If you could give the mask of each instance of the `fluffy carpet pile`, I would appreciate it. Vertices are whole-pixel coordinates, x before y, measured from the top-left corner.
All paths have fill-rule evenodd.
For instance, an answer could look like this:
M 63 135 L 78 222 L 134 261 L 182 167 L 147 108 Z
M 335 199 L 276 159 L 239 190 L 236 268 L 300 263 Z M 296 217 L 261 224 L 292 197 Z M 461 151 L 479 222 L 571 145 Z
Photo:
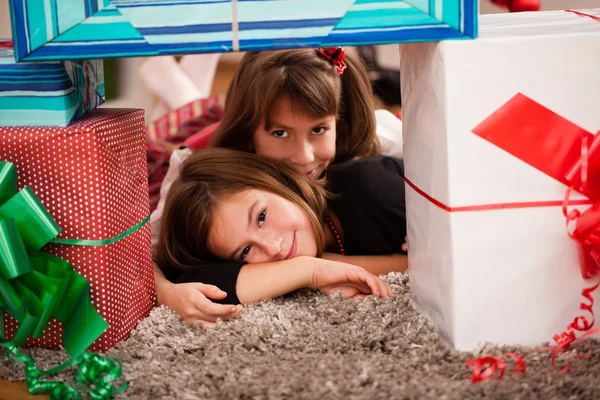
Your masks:
M 410 300 L 407 275 L 390 273 L 387 277 L 397 295 L 385 302 L 370 297 L 363 301 L 342 299 L 337 296 L 329 297 L 318 292 L 303 293 L 246 307 L 241 317 L 208 330 L 186 326 L 176 315 L 164 308 L 157 308 L 141 323 L 128 339 L 106 355 L 122 360 L 125 378 L 131 385 L 119 398 L 152 399 L 429 399 L 468 399 L 480 397 L 506 399 L 599 399 L 600 357 L 600 343 L 592 342 L 588 359 L 578 359 L 572 351 L 560 357 L 562 362 L 572 360 L 570 371 L 561 375 L 550 361 L 550 353 L 533 353 L 526 356 L 527 369 L 525 374 L 514 374 L 514 361 L 505 358 L 508 372 L 501 380 L 476 383 L 470 382 L 471 370 L 464 362 L 479 355 L 499 355 L 510 350 L 522 354 L 532 349 L 482 347 L 479 354 L 456 352 L 449 348 L 414 310 Z M 37 349 L 24 351 L 37 359 L 39 368 L 48 368 L 64 360 L 64 352 Z M 0 367 L 0 376 L 11 379 L 23 379 L 22 367 L 11 364 L 4 360 Z

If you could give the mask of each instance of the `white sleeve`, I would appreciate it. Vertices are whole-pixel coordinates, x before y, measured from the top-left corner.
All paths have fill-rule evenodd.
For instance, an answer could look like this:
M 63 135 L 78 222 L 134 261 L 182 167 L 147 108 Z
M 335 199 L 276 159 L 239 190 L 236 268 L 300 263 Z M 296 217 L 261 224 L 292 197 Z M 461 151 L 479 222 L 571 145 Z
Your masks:
M 179 169 L 181 164 L 192 152 L 189 148 L 181 149 L 173 151 L 170 158 L 169 167 L 161 186 L 159 202 L 156 209 L 151 213 L 150 224 L 151 222 L 152 252 L 155 256 L 156 247 L 159 241 L 160 229 L 164 208 L 166 198 L 169 190 L 172 184 L 179 175 Z
M 402 121 L 396 116 L 387 110 L 381 109 L 379 110 L 375 110 L 376 124 L 376 133 L 381 146 L 381 154 L 398 158 L 403 160 Z

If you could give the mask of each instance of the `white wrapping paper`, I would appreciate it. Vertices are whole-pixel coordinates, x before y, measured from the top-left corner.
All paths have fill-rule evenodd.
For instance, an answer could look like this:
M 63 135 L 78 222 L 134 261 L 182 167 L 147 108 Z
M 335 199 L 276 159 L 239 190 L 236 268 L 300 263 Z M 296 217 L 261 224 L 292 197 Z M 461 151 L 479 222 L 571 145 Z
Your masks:
M 600 21 L 570 12 L 555 11 L 481 16 L 481 37 L 473 41 L 401 44 L 401 82 L 403 105 L 404 155 L 406 176 L 413 186 L 407 185 L 408 234 L 410 247 L 409 262 L 412 294 L 417 307 L 456 349 L 471 350 L 483 343 L 535 345 L 552 341 L 553 335 L 562 332 L 575 317 L 583 314 L 579 307 L 582 289 L 593 285 L 598 279 L 584 280 L 580 271 L 576 245 L 568 236 L 561 207 L 513 208 L 483 211 L 461 211 L 461 207 L 519 202 L 562 201 L 568 187 L 473 133 L 473 129 L 514 96 L 521 93 L 592 133 L 600 131 Z M 600 10 L 579 10 L 600 18 Z M 586 199 L 576 192 L 571 198 Z

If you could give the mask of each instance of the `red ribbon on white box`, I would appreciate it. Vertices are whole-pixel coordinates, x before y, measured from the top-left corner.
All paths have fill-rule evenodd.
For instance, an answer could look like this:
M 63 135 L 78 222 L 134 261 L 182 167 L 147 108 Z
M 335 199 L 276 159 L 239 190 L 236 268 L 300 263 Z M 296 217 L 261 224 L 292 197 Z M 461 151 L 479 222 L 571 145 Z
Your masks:
M 569 236 L 577 242 L 581 272 L 584 279 L 600 276 L 600 134 L 594 135 L 526 96 L 520 93 L 512 98 L 472 130 L 475 134 L 569 187 L 563 201 L 522 202 L 489 204 L 459 207 L 450 207 L 428 195 L 408 179 L 406 181 L 415 191 L 437 206 L 449 212 L 461 212 L 553 206 L 562 206 L 567 223 Z M 558 346 L 542 348 L 553 351 L 553 365 L 558 354 L 565 351 L 576 340 L 575 331 L 586 332 L 585 337 L 600 330 L 590 331 L 594 325 L 593 298 L 590 294 L 600 286 L 599 282 L 581 292 L 585 300 L 580 305 L 580 309 L 591 314 L 591 321 L 584 316 L 577 316 L 564 332 L 553 336 Z M 466 365 L 475 367 L 471 379 L 474 383 L 489 378 L 498 379 L 504 375 L 505 364 L 500 357 L 485 357 L 468 361 Z M 504 355 L 517 359 L 516 373 L 525 373 L 524 356 L 508 353 Z M 569 197 L 573 189 L 587 196 L 588 200 L 570 200 Z M 569 211 L 568 205 L 593 205 L 583 212 L 576 209 Z M 500 371 L 499 376 L 494 378 L 495 371 Z M 560 371 L 566 372 L 569 364 Z M 575 225 L 570 233 L 568 227 Z
M 581 272 L 584 280 L 600 275 L 600 150 L 600 134 L 594 135 L 526 96 L 519 93 L 497 110 L 473 130 L 474 133 L 544 173 L 568 186 L 562 206 L 567 223 L 567 230 L 571 238 L 577 242 Z M 600 282 L 581 291 L 585 300 L 580 305 L 580 309 L 591 314 L 591 321 L 584 316 L 577 316 L 564 332 L 553 336 L 558 346 L 542 348 L 553 351 L 552 362 L 554 366 L 558 354 L 564 351 L 577 340 L 575 332 L 588 332 L 585 337 L 600 330 L 590 331 L 595 321 L 593 310 L 594 299 L 590 294 L 600 286 Z M 467 365 L 476 367 L 471 378 L 475 383 L 495 374 L 492 370 L 499 369 L 503 375 L 504 364 L 494 364 L 495 368 L 487 369 L 482 365 L 483 359 L 470 360 Z M 568 198 L 574 189 L 587 196 L 592 207 L 583 212 L 576 209 L 569 212 L 568 206 L 575 204 Z M 516 373 L 520 373 L 525 371 L 524 356 L 518 358 Z M 574 229 L 569 233 L 571 222 L 575 223 Z M 568 363 L 560 372 L 566 372 L 569 367 Z M 491 360 L 488 356 L 484 361 L 489 364 Z
M 502 106 L 474 129 L 474 133 L 544 173 L 566 185 L 568 188 L 562 204 L 567 223 L 575 222 L 575 229 L 569 234 L 578 244 L 582 277 L 588 279 L 600 274 L 600 199 L 600 135 L 594 135 L 524 95 L 519 93 Z M 587 196 L 589 200 L 571 201 L 569 196 L 573 189 Z M 568 205 L 592 204 L 591 208 L 583 212 L 576 210 L 568 212 Z

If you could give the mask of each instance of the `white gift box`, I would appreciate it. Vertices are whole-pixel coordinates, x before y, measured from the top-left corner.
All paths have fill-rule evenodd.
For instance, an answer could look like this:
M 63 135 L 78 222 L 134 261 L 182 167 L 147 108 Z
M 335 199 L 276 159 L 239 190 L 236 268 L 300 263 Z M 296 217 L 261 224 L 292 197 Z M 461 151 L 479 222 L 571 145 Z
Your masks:
M 596 284 L 597 278 L 585 280 L 580 270 L 576 244 L 568 235 L 561 204 L 568 186 L 472 131 L 509 101 L 513 108 L 517 99 L 535 102 L 591 134 L 600 131 L 600 10 L 578 10 L 586 15 L 563 11 L 486 15 L 480 18 L 480 39 L 472 41 L 402 44 L 400 65 L 403 106 L 403 122 L 411 291 L 416 306 L 454 347 L 460 350 L 472 350 L 482 343 L 537 345 L 550 341 L 579 315 L 591 316 L 580 309 L 582 289 Z M 516 124 L 550 127 L 556 120 L 511 113 Z M 496 129 L 496 133 L 511 135 L 514 143 L 519 143 L 518 129 Z M 547 147 L 530 146 L 531 158 L 548 153 Z M 570 198 L 587 200 L 586 196 L 576 192 Z M 592 296 L 600 297 L 599 289 Z M 578 206 L 582 211 L 590 206 Z

